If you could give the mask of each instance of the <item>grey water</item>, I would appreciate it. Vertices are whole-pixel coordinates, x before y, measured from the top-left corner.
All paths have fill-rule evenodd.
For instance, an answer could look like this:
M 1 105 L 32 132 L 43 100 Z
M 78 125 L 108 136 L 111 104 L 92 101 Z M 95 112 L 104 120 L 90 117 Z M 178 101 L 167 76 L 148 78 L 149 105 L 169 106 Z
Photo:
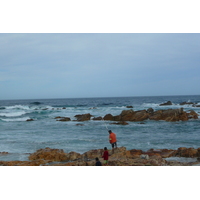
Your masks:
M 39 149 L 48 147 L 53 148 L 62 149 L 66 152 L 73 151 L 83 153 L 92 149 L 98 149 L 106 147 L 110 148 L 108 137 L 107 127 L 117 134 L 118 146 L 123 146 L 129 149 L 140 149 L 145 151 L 152 148 L 157 149 L 163 148 L 174 149 L 181 147 L 187 147 L 200 148 L 200 119 L 184 121 L 173 122 L 146 120 L 142 123 L 138 122 L 128 122 L 128 125 L 114 125 L 109 122 L 91 120 L 83 122 L 74 121 L 77 114 L 84 114 L 89 113 L 95 117 L 104 116 L 107 114 L 118 115 L 124 110 L 130 109 L 125 106 L 133 106 L 132 110 L 141 110 L 151 108 L 155 110 L 172 108 L 173 109 L 182 107 L 185 111 L 193 110 L 199 114 L 200 112 L 200 95 L 186 96 L 166 96 L 132 97 L 95 98 L 41 99 L 17 100 L 0 100 L 0 152 L 8 152 L 8 154 L 0 154 L 0 160 L 28 160 L 28 155 Z M 62 122 L 55 119 L 57 116 L 64 117 L 70 117 L 72 121 L 66 122 Z M 168 101 L 172 101 L 172 105 L 168 106 L 161 106 L 159 105 Z M 195 103 L 196 107 L 191 104 L 179 105 L 183 102 L 191 102 Z M 35 121 L 26 121 L 32 119 Z M 77 126 L 81 124 L 83 126 Z

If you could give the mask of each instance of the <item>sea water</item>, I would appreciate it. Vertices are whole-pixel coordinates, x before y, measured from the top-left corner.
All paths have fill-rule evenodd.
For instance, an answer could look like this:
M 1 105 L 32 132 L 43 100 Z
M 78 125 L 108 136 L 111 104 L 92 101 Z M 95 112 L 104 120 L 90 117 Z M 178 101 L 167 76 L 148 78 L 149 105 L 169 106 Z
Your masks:
M 124 110 L 128 110 L 127 106 L 132 106 L 134 111 L 152 108 L 155 110 L 182 108 L 187 112 L 193 110 L 200 115 L 200 107 L 197 107 L 200 103 L 200 95 L 193 96 L 164 96 L 142 97 L 126 97 L 104 98 L 49 99 L 10 100 L 0 100 L 0 152 L 8 152 L 8 154 L 0 154 L 0 160 L 28 160 L 28 155 L 39 149 L 48 147 L 53 148 L 62 149 L 66 152 L 74 151 L 79 153 L 83 153 L 92 149 L 100 149 L 106 147 L 111 148 L 108 139 L 108 134 L 107 127 L 117 134 L 118 146 L 123 146 L 129 149 L 140 149 L 145 151 L 152 148 L 157 149 L 163 148 L 174 149 L 181 147 L 187 147 L 200 148 L 200 119 L 184 121 L 173 122 L 146 120 L 142 122 L 128 122 L 128 125 L 115 125 L 108 121 L 96 121 L 92 120 L 81 122 L 76 121 L 75 115 L 89 113 L 94 117 L 104 116 L 107 114 L 118 115 Z M 59 116 L 62 117 L 70 117 L 72 121 L 64 122 L 58 121 L 54 118 Z M 168 106 L 161 106 L 159 105 L 168 101 L 172 101 L 172 105 Z M 192 102 L 198 105 L 194 108 L 192 104 L 180 105 L 183 102 Z M 32 119 L 35 121 L 26 121 Z

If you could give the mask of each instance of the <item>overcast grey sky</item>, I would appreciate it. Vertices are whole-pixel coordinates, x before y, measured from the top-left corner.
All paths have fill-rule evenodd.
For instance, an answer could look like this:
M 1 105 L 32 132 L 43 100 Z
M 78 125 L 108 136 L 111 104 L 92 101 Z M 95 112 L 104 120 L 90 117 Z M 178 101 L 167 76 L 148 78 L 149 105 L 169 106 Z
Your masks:
M 200 77 L 200 34 L 190 34 L 182 33 L 178 34 L 160 33 L 143 34 L 135 33 L 118 34 L 114 33 L 107 34 L 85 33 L 78 33 L 74 34 L 70 33 L 54 34 L 47 33 L 41 34 L 17 34 L 12 33 L 8 34 L 0 33 L 0 99 L 64 98 L 85 97 L 104 97 L 127 96 L 175 95 L 187 95 L 200 94 L 200 89 L 199 85 Z

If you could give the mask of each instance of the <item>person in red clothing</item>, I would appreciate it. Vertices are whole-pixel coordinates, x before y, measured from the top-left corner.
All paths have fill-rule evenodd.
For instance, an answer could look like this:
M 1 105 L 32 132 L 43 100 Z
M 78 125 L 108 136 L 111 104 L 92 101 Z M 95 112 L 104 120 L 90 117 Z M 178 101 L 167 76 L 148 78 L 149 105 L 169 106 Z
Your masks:
M 114 133 L 110 130 L 108 131 L 109 133 L 109 141 L 112 146 L 112 153 L 114 153 L 114 147 L 118 148 L 117 147 L 117 143 L 116 134 Z
M 107 165 L 108 165 L 108 160 L 109 154 L 107 148 L 108 147 L 104 147 L 104 152 L 102 158 L 104 158 L 104 164 Z

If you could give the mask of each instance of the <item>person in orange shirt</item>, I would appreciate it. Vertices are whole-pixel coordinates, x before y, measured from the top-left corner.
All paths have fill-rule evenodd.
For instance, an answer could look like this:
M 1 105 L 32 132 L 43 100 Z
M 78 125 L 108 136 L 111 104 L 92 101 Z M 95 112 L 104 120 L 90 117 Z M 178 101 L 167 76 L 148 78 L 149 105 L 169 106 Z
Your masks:
M 109 133 L 109 141 L 112 146 L 112 153 L 114 153 L 114 147 L 118 148 L 117 147 L 117 143 L 116 134 L 114 133 L 110 130 L 108 131 Z

